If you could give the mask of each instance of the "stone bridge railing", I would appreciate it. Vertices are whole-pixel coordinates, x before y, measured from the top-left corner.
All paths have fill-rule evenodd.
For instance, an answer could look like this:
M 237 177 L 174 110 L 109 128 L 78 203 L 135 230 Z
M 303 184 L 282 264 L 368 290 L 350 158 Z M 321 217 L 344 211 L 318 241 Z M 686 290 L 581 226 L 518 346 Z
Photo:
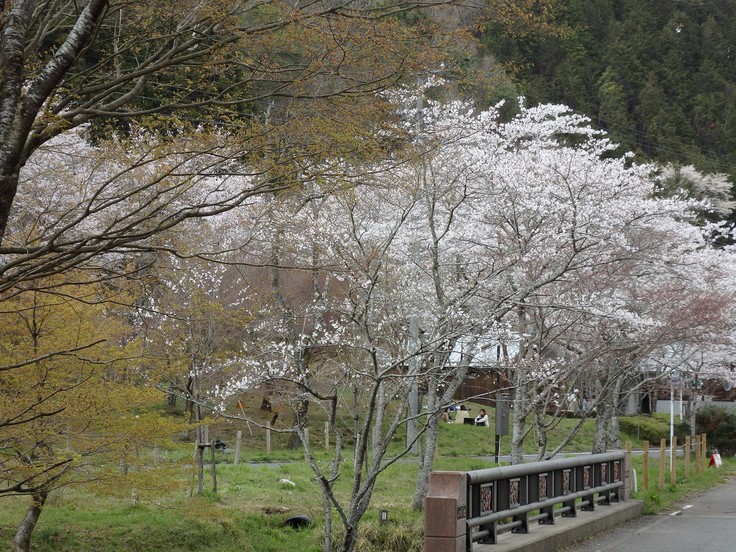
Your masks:
M 533 522 L 553 525 L 558 517 L 575 517 L 579 510 L 594 510 L 597 505 L 604 505 L 627 499 L 627 460 L 625 451 L 617 451 L 603 454 L 580 456 L 466 472 L 432 472 L 425 507 L 425 552 L 472 552 L 474 543 L 496 544 L 499 535 L 505 532 L 528 533 Z

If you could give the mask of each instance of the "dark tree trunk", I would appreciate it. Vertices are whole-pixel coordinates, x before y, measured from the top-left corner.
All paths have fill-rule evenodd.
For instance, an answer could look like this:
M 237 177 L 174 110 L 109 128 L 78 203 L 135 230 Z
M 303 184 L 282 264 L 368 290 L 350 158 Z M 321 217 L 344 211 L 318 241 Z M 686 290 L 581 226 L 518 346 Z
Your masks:
M 8 221 L 17 189 L 19 172 L 32 151 L 42 143 L 61 131 L 64 125 L 57 125 L 56 130 L 50 130 L 51 124 L 46 124 L 45 129 L 29 139 L 34 122 L 46 101 L 60 84 L 80 54 L 94 38 L 100 21 L 108 7 L 108 0 L 91 0 L 79 14 L 72 30 L 57 49 L 55 54 L 35 77 L 25 71 L 32 62 L 26 59 L 26 38 L 31 32 L 37 2 L 16 2 L 8 9 L 2 3 L 2 32 L 0 36 L 0 134 L 0 245 L 5 237 Z
M 32 501 L 23 519 L 19 524 L 11 549 L 12 552 L 29 552 L 31 536 L 34 529 L 40 516 L 49 493 L 47 491 L 32 494 Z
M 4 177 L 0 178 L 0 245 L 5 234 L 5 233 L 14 197 L 16 193 L 18 181 L 17 171 L 15 174 L 9 177 Z
M 309 401 L 305 400 L 300 400 L 297 405 L 295 415 L 296 413 L 296 423 L 301 427 L 305 428 L 308 424 L 308 417 Z M 295 432 L 290 435 L 287 447 L 290 449 L 296 449 L 302 446 L 298 433 Z

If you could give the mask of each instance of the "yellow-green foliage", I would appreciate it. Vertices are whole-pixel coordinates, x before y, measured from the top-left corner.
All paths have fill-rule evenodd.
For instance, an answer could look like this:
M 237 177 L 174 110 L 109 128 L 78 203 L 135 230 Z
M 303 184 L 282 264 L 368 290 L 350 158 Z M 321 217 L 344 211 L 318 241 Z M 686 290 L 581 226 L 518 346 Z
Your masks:
M 619 427 L 621 432 L 640 439 L 648 441 L 652 444 L 658 445 L 662 438 L 669 439 L 669 421 L 662 417 L 656 416 L 638 415 L 640 416 L 628 416 L 619 418 Z
M 149 409 L 161 401 L 161 394 L 150 386 L 133 347 L 125 344 L 129 329 L 118 305 L 124 298 L 108 286 L 70 284 L 64 280 L 37 282 L 35 289 L 19 289 L 0 301 L 0 471 L 0 494 L 22 494 L 77 482 L 105 478 L 108 473 L 119 474 L 118 463 L 134 465 L 139 447 L 175 436 L 182 426 L 176 419 L 159 417 Z

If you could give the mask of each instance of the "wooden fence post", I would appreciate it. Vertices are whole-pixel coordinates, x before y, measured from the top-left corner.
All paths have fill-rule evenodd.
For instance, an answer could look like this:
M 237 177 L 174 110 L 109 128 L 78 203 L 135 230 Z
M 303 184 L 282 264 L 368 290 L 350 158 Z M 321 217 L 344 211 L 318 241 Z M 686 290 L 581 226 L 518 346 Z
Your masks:
M 643 454 L 643 488 L 648 491 L 649 489 L 649 483 L 650 473 L 649 442 L 645 440 L 642 444 Z
M 210 441 L 209 445 L 211 452 L 211 467 L 212 477 L 213 493 L 217 493 L 217 486 L 216 463 L 216 453 L 214 443 Z
M 266 421 L 266 452 L 269 453 L 271 452 L 271 425 L 270 421 Z
M 707 444 L 707 436 L 704 432 L 701 436 L 701 444 L 702 446 L 701 459 L 704 471 L 708 467 Z
M 691 452 L 691 438 L 688 434 L 685 439 L 684 456 L 684 460 L 685 462 L 684 467 L 685 477 L 688 478 L 690 477 L 691 460 L 690 456 Z
M 701 445 L 700 436 L 699 434 L 695 436 L 695 442 L 694 446 L 695 450 L 695 469 L 697 474 L 701 473 L 702 466 L 701 459 Z
M 662 438 L 660 442 L 659 459 L 659 468 L 658 487 L 660 491 L 664 489 L 666 452 L 666 439 Z
M 673 436 L 673 438 L 670 449 L 671 453 L 671 463 L 670 482 L 672 486 L 676 485 L 677 463 L 677 456 L 678 440 L 676 436 Z
M 242 431 L 238 429 L 236 436 L 236 442 L 235 451 L 234 464 L 239 466 L 240 460 L 241 449 L 242 441 Z
M 632 454 L 632 445 L 631 441 L 626 441 L 624 446 L 625 448 L 626 476 L 626 480 L 624 486 L 625 496 L 627 500 L 631 497 L 631 493 L 633 492 L 633 477 Z

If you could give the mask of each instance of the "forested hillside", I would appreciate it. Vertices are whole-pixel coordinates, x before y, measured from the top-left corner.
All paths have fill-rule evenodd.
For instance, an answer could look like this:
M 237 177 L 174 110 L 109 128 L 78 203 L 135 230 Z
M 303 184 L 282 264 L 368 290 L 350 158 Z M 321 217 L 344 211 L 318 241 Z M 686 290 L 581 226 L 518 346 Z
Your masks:
M 703 171 L 736 174 L 736 55 L 733 38 L 736 34 L 736 2 L 708 0 L 568 0 L 557 3 L 555 18 L 560 32 L 521 36 L 507 27 L 491 24 L 483 35 L 484 47 L 512 70 L 518 79 L 518 89 L 531 103 L 562 102 L 591 117 L 596 125 L 606 130 L 626 149 L 655 160 L 694 165 Z

